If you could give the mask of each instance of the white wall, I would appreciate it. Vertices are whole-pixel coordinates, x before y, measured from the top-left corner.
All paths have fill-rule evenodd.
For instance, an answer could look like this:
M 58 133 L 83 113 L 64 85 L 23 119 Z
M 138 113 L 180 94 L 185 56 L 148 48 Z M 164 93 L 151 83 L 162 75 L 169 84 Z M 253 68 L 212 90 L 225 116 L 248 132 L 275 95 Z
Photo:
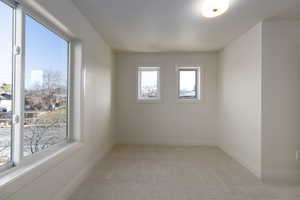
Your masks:
M 261 166 L 261 24 L 259 24 L 228 45 L 220 54 L 220 64 L 218 72 L 219 124 L 219 144 L 222 149 L 258 176 L 260 176 Z
M 117 103 L 117 142 L 122 143 L 155 144 L 180 145 L 217 145 L 216 132 L 216 79 L 217 57 L 217 53 L 120 53 L 116 55 Z M 177 103 L 177 93 L 176 72 L 175 65 L 192 66 L 199 66 L 202 68 L 204 77 L 203 84 L 203 99 L 197 104 L 181 104 Z M 137 80 L 136 73 L 136 65 L 155 66 L 161 67 L 161 81 L 162 99 L 161 103 L 155 104 L 145 104 L 137 103 L 136 98 L 136 84 Z
M 262 30 L 263 36 L 263 101 L 262 124 L 262 175 L 265 180 L 288 180 L 292 181 L 296 180 L 300 181 L 300 161 L 296 161 L 296 150 L 300 151 L 300 88 L 300 21 L 265 21 Z
M 112 112 L 113 62 L 113 55 L 110 48 L 95 31 L 84 17 L 80 13 L 70 0 L 37 0 L 41 5 L 52 14 L 70 30 L 77 38 L 81 39 L 83 47 L 83 60 L 86 71 L 86 75 L 83 120 L 84 118 L 84 134 L 83 132 L 84 141 L 83 146 L 70 154 L 62 158 L 58 161 L 52 162 L 47 169 L 41 169 L 28 173 L 33 175 L 27 175 L 13 181 L 2 188 L 4 193 L 9 194 L 9 200 L 48 200 L 53 199 L 56 195 L 61 193 L 65 186 L 72 182 L 88 166 L 108 151 L 114 142 L 113 137 L 113 116 Z M 0 194 L 1 200 L 5 197 Z

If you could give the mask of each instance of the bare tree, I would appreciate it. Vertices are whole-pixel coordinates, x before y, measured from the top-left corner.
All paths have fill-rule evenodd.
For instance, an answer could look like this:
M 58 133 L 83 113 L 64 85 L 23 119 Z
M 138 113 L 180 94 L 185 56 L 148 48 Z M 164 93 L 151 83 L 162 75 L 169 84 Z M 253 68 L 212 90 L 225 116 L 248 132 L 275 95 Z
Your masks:
M 54 105 L 56 100 L 55 95 L 57 89 L 64 87 L 63 84 L 63 77 L 61 72 L 57 71 L 44 71 L 43 76 L 43 87 L 42 85 L 44 96 L 44 101 L 46 105 L 49 108 Z
M 26 124 L 24 137 L 25 147 L 25 151 L 32 153 L 38 152 L 51 146 L 59 142 L 65 138 L 66 131 L 66 109 L 67 108 L 63 107 L 56 111 L 56 106 L 63 104 L 58 100 L 62 99 L 66 99 L 67 95 L 66 85 L 66 79 L 63 73 L 58 71 L 43 71 L 43 83 L 35 87 L 32 86 L 29 90 L 26 91 L 26 101 L 25 103 L 28 108 L 27 116 L 25 123 Z
M 25 128 L 26 135 L 25 133 L 24 138 L 25 146 L 30 149 L 26 149 L 33 153 L 38 152 L 49 147 L 50 146 L 55 144 L 62 140 L 64 140 L 66 135 L 65 134 L 66 132 L 61 130 L 66 128 L 66 123 L 65 110 L 60 110 L 49 113 L 45 113 L 38 117 L 34 119 L 32 123 L 34 125 L 31 125 Z
M 3 83 L 0 87 L 0 93 L 4 92 L 5 93 L 10 93 L 11 91 L 11 84 Z

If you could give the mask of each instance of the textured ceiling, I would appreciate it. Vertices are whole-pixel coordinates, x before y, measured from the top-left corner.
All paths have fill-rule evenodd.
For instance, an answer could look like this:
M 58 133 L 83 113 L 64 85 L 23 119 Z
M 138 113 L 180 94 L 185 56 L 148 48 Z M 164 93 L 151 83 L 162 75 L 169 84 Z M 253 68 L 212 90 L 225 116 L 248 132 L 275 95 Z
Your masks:
M 265 19 L 276 18 L 287 19 L 296 18 L 300 19 L 300 0 L 231 0 L 231 6 L 227 13 L 216 18 L 210 19 L 203 18 L 195 9 L 203 0 L 73 0 L 79 9 L 90 21 L 95 28 L 114 50 L 121 51 L 146 52 L 162 52 L 185 51 L 211 51 L 220 49 L 259 22 Z

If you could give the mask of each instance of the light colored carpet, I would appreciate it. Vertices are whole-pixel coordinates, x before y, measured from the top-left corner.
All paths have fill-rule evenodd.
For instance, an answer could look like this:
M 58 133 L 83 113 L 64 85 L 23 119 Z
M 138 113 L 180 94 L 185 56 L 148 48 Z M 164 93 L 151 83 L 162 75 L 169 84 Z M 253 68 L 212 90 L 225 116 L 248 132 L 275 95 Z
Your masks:
M 97 165 L 90 175 L 81 185 L 69 200 L 300 200 L 300 186 L 284 184 L 278 185 L 268 185 L 262 183 L 246 169 L 228 156 L 218 148 L 210 147 L 172 147 L 150 146 L 124 145 L 117 145 L 108 156 Z

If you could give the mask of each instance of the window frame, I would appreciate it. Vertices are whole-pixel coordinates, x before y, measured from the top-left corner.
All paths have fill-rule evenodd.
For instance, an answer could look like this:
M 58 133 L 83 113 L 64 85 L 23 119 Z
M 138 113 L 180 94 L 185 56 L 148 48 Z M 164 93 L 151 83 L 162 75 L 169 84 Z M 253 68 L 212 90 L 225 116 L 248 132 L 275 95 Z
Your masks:
M 202 98 L 202 76 L 201 67 L 192 67 L 180 66 L 176 66 L 177 88 L 176 86 L 177 102 L 180 103 L 195 103 L 199 102 Z M 196 73 L 196 96 L 193 98 L 185 98 L 180 97 L 180 72 L 182 71 L 195 71 Z
M 0 179 L 3 173 L 4 175 L 13 168 L 19 168 L 36 162 L 54 153 L 72 143 L 76 141 L 81 141 L 81 125 L 79 132 L 76 136 L 73 132 L 73 115 L 71 115 L 71 111 L 74 102 L 73 98 L 74 94 L 73 88 L 75 85 L 74 81 L 71 77 L 75 76 L 74 61 L 73 54 L 76 54 L 75 45 L 78 45 L 74 38 L 52 23 L 45 17 L 32 9 L 26 5 L 13 0 L 0 0 L 1 1 L 14 9 L 13 32 L 13 90 L 12 88 L 14 96 L 12 104 L 12 137 L 11 141 L 12 145 L 11 154 L 11 162 L 8 163 L 0 167 Z M 64 40 L 68 43 L 68 50 L 67 89 L 67 100 L 66 115 L 67 119 L 66 136 L 66 141 L 53 145 L 42 151 L 26 156 L 24 156 L 23 148 L 24 132 L 23 133 L 24 115 L 24 99 L 25 73 L 25 36 L 26 30 L 25 25 L 25 20 L 26 16 L 31 17 L 40 24 Z M 77 91 L 81 96 L 85 89 L 80 86 L 80 91 Z M 84 78 L 81 69 L 80 71 L 80 81 Z M 19 53 L 16 53 L 16 48 L 19 48 Z M 79 112 L 82 110 L 79 107 Z
M 155 103 L 160 102 L 161 98 L 161 76 L 160 67 L 153 67 L 137 66 L 137 88 L 136 86 L 137 93 L 136 91 L 137 95 L 136 96 L 138 104 L 139 103 Z M 142 98 L 141 95 L 141 73 L 144 71 L 156 71 L 157 73 L 157 84 L 158 96 L 155 98 Z
M 1 0 L 2 2 L 14 8 L 18 6 L 19 3 L 17 1 L 11 0 Z
M 68 46 L 67 75 L 67 102 L 66 113 L 67 121 L 66 119 L 67 124 L 66 131 L 66 141 L 58 143 L 49 147 L 48 148 L 37 153 L 32 154 L 27 156 L 23 156 L 25 160 L 29 160 L 37 154 L 39 154 L 48 150 L 51 151 L 51 148 L 56 149 L 56 145 L 59 149 L 60 148 L 71 142 L 70 128 L 69 127 L 73 125 L 71 124 L 70 123 L 70 94 L 71 96 L 70 89 L 71 83 L 70 74 L 72 73 L 70 63 L 71 65 L 71 57 L 72 39 L 64 34 L 61 33 L 57 28 L 53 28 L 53 24 L 52 26 L 47 20 L 31 10 L 27 8 L 25 8 L 24 22 L 24 26 L 25 26 L 26 26 L 26 22 L 25 20 L 26 16 L 30 17 L 38 23 L 67 42 Z M 22 95 L 21 93 L 22 98 L 25 98 L 25 91 L 24 89 L 21 91 Z M 26 33 L 26 28 L 24 27 L 24 34 Z M 26 66 L 24 62 L 24 69 L 26 69 Z M 23 79 L 25 80 L 25 73 L 23 73 L 24 75 Z M 23 99 L 23 105 L 25 100 L 26 99 Z M 26 53 L 25 48 L 24 49 L 25 55 Z M 23 41 L 26 41 L 25 37 Z M 22 116 L 24 116 L 24 113 L 22 113 Z M 26 55 L 25 56 L 24 54 L 24 59 L 26 56 Z

